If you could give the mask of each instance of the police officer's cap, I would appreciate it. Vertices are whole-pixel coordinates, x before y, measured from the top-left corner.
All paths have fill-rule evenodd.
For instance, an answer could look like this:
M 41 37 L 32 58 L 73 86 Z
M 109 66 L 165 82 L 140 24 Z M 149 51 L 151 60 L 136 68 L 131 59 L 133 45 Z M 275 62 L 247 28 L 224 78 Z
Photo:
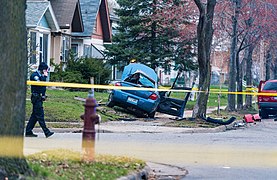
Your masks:
M 42 64 L 41 62 L 38 68 L 38 70 L 47 70 L 48 69 L 48 65 L 46 63 L 42 62 Z

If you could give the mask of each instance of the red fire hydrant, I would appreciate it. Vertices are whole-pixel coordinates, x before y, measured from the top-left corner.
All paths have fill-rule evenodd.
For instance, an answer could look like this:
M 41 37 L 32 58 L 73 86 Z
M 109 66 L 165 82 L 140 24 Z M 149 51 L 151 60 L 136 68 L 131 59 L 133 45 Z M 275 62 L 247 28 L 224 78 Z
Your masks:
M 96 113 L 96 108 L 98 105 L 96 101 L 96 99 L 94 99 L 92 93 L 90 93 L 84 104 L 85 108 L 85 112 L 81 117 L 84 121 L 84 125 L 82 137 L 82 141 L 83 159 L 85 161 L 94 161 L 95 151 L 95 135 L 96 133 L 95 128 L 95 124 L 98 124 L 99 122 L 99 117 Z

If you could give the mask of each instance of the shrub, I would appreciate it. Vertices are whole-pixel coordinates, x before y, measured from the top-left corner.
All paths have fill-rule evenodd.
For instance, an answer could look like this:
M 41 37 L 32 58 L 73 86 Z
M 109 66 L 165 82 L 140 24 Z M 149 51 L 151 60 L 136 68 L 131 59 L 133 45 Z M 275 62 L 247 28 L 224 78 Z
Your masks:
M 63 66 L 55 65 L 55 72 L 51 74 L 50 79 L 51 77 L 51 81 L 60 81 L 70 83 L 90 83 L 90 78 L 94 76 L 94 83 L 97 84 L 106 84 L 109 79 L 111 72 L 110 68 L 108 68 L 106 63 L 105 63 L 101 60 L 90 58 L 82 58 L 78 59 L 70 58 L 66 64 L 65 65 L 65 70 L 63 71 L 61 70 Z

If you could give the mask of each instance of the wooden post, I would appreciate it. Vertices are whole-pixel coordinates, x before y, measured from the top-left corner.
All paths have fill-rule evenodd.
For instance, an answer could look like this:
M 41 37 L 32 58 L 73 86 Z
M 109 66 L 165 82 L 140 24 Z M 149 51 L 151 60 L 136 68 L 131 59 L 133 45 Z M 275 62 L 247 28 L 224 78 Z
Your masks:
M 94 77 L 91 77 L 90 80 L 90 82 L 93 86 L 94 84 Z M 91 89 L 92 97 L 94 97 L 94 88 Z

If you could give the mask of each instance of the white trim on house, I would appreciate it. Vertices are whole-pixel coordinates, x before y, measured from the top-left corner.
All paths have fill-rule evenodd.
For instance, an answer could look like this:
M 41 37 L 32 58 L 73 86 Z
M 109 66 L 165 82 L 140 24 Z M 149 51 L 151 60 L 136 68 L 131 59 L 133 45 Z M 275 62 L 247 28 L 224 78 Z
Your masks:
M 60 32 L 61 30 L 58 24 L 58 22 L 56 18 L 52 7 L 50 3 L 49 2 L 49 6 L 48 7 L 43 14 L 43 16 L 40 18 L 39 23 L 42 19 L 44 15 L 46 15 L 45 16 L 48 21 L 49 26 L 52 27 L 51 30 L 53 32 Z
M 40 55 L 41 53 L 42 57 L 47 64 L 50 65 L 50 54 L 51 42 L 50 44 L 51 38 L 51 32 L 49 31 L 42 30 L 39 28 L 35 28 L 37 29 L 30 29 L 28 33 L 30 34 L 32 32 L 36 33 L 36 47 L 35 51 L 37 52 L 35 55 L 36 62 L 37 63 L 33 64 L 30 62 L 30 59 L 28 59 L 28 64 L 30 65 L 31 69 L 36 69 L 38 66 L 40 62 Z M 44 42 L 43 35 L 47 35 L 47 55 L 46 53 L 47 59 L 44 59 L 44 50 L 45 50 L 44 46 Z M 41 43 L 40 38 L 42 38 L 42 46 Z M 40 49 L 41 45 L 42 47 L 42 52 Z
M 91 56 L 93 58 L 103 58 L 103 55 L 101 51 L 103 51 L 105 48 L 102 39 L 88 38 L 76 38 L 72 39 L 71 45 L 77 45 L 77 57 L 79 57 L 86 56 L 88 53 L 91 54 L 87 56 Z M 86 47 L 91 49 L 91 51 L 89 52 L 86 52 L 85 49 Z

